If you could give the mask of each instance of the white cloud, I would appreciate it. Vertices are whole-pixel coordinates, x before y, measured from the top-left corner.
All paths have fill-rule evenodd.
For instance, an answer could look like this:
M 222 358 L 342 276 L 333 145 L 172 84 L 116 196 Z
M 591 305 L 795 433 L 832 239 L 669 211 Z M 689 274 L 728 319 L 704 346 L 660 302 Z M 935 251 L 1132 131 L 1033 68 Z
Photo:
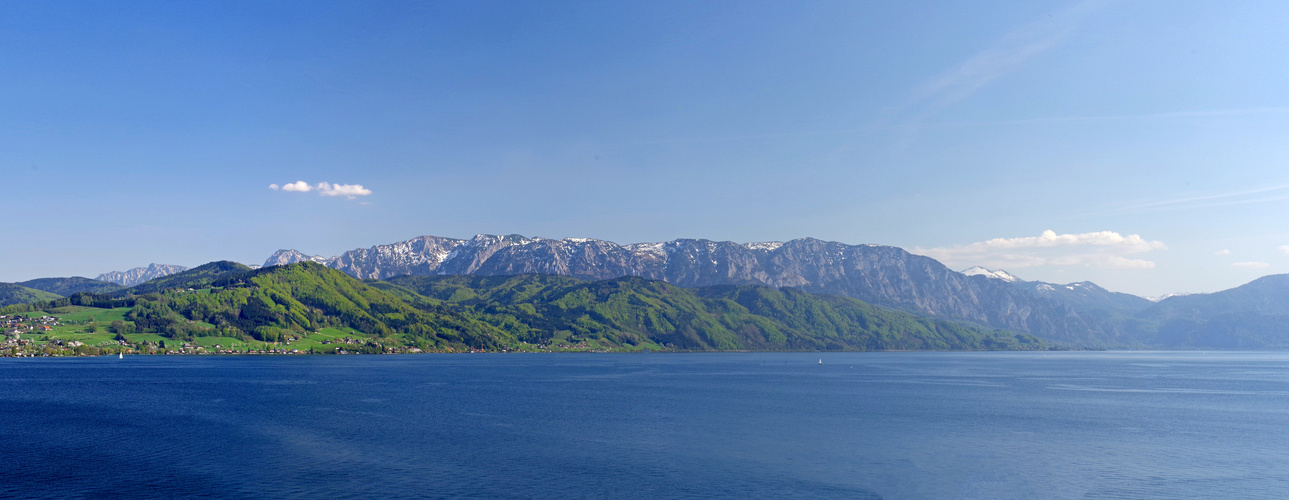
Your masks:
M 1240 262 L 1232 263 L 1231 266 L 1233 267 L 1245 269 L 1260 269 L 1267 268 L 1271 266 L 1271 264 L 1264 262 L 1254 262 Z
M 1277 247 L 1280 251 L 1284 253 L 1289 254 L 1289 245 L 1284 245 Z
M 345 184 L 330 184 L 326 182 L 321 182 L 316 186 L 322 196 L 344 196 L 352 200 L 357 196 L 366 196 L 372 194 L 370 190 L 365 188 L 361 185 L 355 184 L 351 185 Z
M 1228 249 L 1224 249 L 1218 251 L 1214 253 L 1214 255 L 1221 256 L 1227 256 L 1231 254 L 1230 250 Z
M 278 190 L 296 192 L 304 192 L 317 191 L 320 196 L 343 196 L 349 199 L 354 199 L 358 196 L 367 196 L 372 194 L 372 191 L 359 184 L 334 184 L 327 182 L 320 182 L 315 185 L 312 185 L 303 181 L 298 181 L 279 186 L 278 184 L 270 184 L 269 188 L 273 190 Z
M 934 258 L 952 267 L 965 267 L 973 265 L 981 265 L 988 268 L 1012 269 L 1045 266 L 1067 267 L 1074 266 L 1114 269 L 1148 269 L 1156 267 L 1154 261 L 1125 257 L 1167 248 L 1162 242 L 1147 240 L 1136 234 L 1124 235 L 1111 231 L 1106 231 L 1076 234 L 1059 234 L 1047 229 L 1037 237 L 997 238 L 965 245 L 931 248 L 914 248 L 913 252 Z
M 303 181 L 298 181 L 293 183 L 289 183 L 282 186 L 282 190 L 286 191 L 299 192 L 309 192 L 314 188 L 307 183 Z

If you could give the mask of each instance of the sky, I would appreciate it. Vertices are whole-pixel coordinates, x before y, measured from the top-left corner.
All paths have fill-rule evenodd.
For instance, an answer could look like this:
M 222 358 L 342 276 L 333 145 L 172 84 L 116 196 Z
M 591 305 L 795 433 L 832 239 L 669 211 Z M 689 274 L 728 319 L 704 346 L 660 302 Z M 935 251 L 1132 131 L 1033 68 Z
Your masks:
M 1111 290 L 1147 296 L 1217 291 L 1289 269 L 1289 34 L 1289 2 L 1056 1 L 936 2 L 777 1 L 637 2 L 308 2 L 6 2 L 0 3 L 0 261 L 0 281 L 101 273 L 158 263 L 192 266 L 227 259 L 256 265 L 282 247 L 325 256 L 425 235 L 465 238 L 478 234 L 598 238 L 625 244 L 686 238 L 755 242 L 811 237 L 847 243 L 895 245 L 961 270 L 977 264 L 1052 283 L 1092 281 Z

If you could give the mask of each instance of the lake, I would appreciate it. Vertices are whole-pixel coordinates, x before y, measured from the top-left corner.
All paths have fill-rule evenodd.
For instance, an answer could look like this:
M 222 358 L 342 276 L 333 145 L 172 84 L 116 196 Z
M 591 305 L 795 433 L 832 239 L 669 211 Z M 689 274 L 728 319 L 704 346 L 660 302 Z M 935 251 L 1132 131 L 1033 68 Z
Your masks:
M 936 353 L 510 354 L 264 357 L 169 357 L 0 359 L 0 462 L 5 468 L 2 497 L 469 498 L 616 498 L 984 499 L 1289 498 L 1289 352 L 1160 352 Z

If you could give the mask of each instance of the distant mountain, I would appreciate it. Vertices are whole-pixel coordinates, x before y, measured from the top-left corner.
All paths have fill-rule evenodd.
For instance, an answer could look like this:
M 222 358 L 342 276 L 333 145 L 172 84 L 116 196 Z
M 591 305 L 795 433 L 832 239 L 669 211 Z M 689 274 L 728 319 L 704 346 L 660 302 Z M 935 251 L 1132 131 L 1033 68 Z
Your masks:
M 1116 313 L 1123 314 L 1135 314 L 1155 304 L 1148 299 L 1130 294 L 1109 291 L 1091 282 L 1084 281 L 1066 284 L 1057 284 L 1042 282 L 1023 282 L 1013 284 L 1041 296 L 1052 298 L 1071 307 L 1077 311 Z
M 325 263 L 327 258 L 316 255 L 310 256 L 296 250 L 281 249 L 276 252 L 265 261 L 260 267 L 266 267 L 290 264 L 309 261 L 321 263 Z
M 40 290 L 9 283 L 0 283 L 0 306 L 41 301 L 53 300 L 61 298 L 61 296 Z
M 337 257 L 323 259 L 323 264 L 363 279 L 381 279 L 402 275 L 485 275 L 552 274 L 593 281 L 633 275 L 685 287 L 724 285 L 765 285 L 778 288 L 792 287 L 813 293 L 841 295 L 892 308 L 1038 335 L 1053 340 L 1084 345 L 1134 345 L 1138 342 L 1116 324 L 1094 317 L 1085 317 L 1061 302 L 1020 290 L 1007 283 L 954 272 L 933 259 L 912 254 L 900 248 L 876 245 L 849 245 L 806 238 L 786 242 L 740 243 L 693 239 L 625 245 L 587 238 L 548 239 L 519 236 L 479 235 L 467 240 L 427 236 L 392 244 L 352 250 Z
M 992 270 L 976 266 L 961 272 L 970 276 L 980 276 L 1005 282 L 1034 295 L 1054 300 L 1063 304 L 1084 315 L 1107 315 L 1114 316 L 1133 315 L 1151 306 L 1154 302 L 1145 298 L 1129 294 L 1109 291 L 1089 281 L 1064 284 L 1058 284 L 1040 281 L 1025 281 L 1003 270 Z
M 1170 347 L 1219 348 L 1289 348 L 1289 273 L 1263 277 L 1242 286 L 1214 293 L 1173 296 L 1162 300 L 1137 315 L 1141 319 L 1149 322 L 1149 331 L 1155 336 L 1149 340 L 1152 344 Z
M 96 277 L 95 280 L 114 283 L 128 287 L 154 279 L 187 270 L 188 268 L 183 266 L 158 264 L 153 263 L 146 267 L 142 267 L 134 268 L 124 272 L 118 271 L 114 271 L 102 274 Z
M 78 293 L 108 293 L 124 287 L 116 283 L 89 279 L 82 277 L 61 277 L 59 278 L 43 278 L 17 283 L 19 285 L 63 296 L 68 296 Z
M 1159 302 L 1166 299 L 1174 297 L 1181 296 L 1192 295 L 1192 293 L 1170 293 L 1157 296 L 1145 297 L 1148 300 L 1152 302 Z

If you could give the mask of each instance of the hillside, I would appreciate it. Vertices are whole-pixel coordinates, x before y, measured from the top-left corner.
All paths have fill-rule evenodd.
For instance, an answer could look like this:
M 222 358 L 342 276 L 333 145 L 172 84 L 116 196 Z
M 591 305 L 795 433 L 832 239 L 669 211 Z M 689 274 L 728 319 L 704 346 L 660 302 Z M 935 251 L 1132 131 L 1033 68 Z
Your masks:
M 155 278 L 128 288 L 116 291 L 112 295 L 141 294 L 153 293 L 171 289 L 202 288 L 206 287 L 216 280 L 231 275 L 243 273 L 251 270 L 251 268 L 242 264 L 230 261 L 216 261 L 193 268 Z
M 872 306 L 857 300 L 833 296 L 818 296 L 794 289 L 777 289 L 761 286 L 723 286 L 689 289 L 637 277 L 592 281 L 544 275 L 523 275 L 504 277 L 455 276 L 437 277 L 410 276 L 391 278 L 387 284 L 374 284 L 397 293 L 413 293 L 465 307 L 519 331 L 518 336 L 529 341 L 582 340 L 633 346 L 646 342 L 683 350 L 872 350 L 937 349 L 1024 349 L 1044 346 L 1033 336 L 983 330 Z
M 265 341 L 289 340 L 326 327 L 350 328 L 377 338 L 402 333 L 413 337 L 412 343 L 428 347 L 452 346 L 494 349 L 512 340 L 503 332 L 463 313 L 430 306 L 415 308 L 395 296 L 372 287 L 342 273 L 313 263 L 304 263 L 260 269 L 237 271 L 238 267 L 223 262 L 199 267 L 167 278 L 183 278 L 175 282 L 194 290 L 168 288 L 168 292 L 139 295 L 127 318 L 134 322 L 138 330 L 162 333 L 172 337 L 190 337 L 208 335 L 252 338 Z
M 1255 348 L 1289 348 L 1289 275 L 1282 274 L 1263 277 L 1242 286 L 1214 293 L 1176 296 L 1165 299 L 1138 314 L 1137 318 L 1145 322 L 1145 334 L 1150 335 L 1152 344 L 1169 347 L 1224 348 L 1250 349 Z
M 68 296 L 78 293 L 109 293 L 124 288 L 123 286 L 115 283 L 90 279 L 82 277 L 60 277 L 56 278 L 41 278 L 18 283 L 18 285 L 51 293 L 62 296 Z
M 40 290 L 9 283 L 0 283 L 0 306 L 41 301 L 55 300 L 61 297 L 58 295 Z

